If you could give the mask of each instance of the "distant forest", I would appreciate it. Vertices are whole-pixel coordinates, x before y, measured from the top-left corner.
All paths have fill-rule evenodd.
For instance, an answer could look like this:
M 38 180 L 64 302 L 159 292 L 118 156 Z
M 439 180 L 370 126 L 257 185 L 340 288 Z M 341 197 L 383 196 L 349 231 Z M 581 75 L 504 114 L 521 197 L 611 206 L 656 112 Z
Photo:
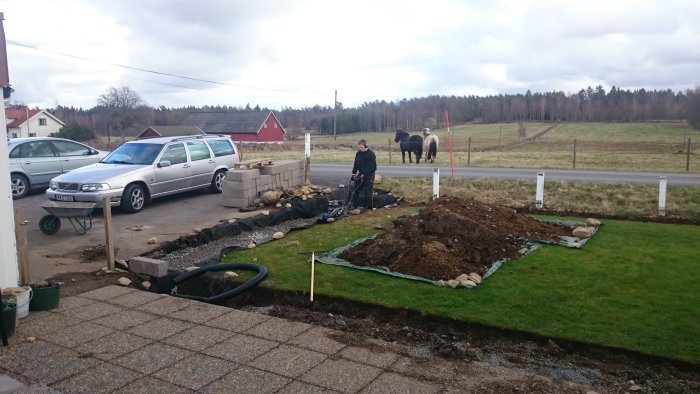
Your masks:
M 354 132 L 382 132 L 399 128 L 414 131 L 423 127 L 440 128 L 445 126 L 444 112 L 448 111 L 451 124 L 478 122 L 489 123 L 523 121 L 550 122 L 608 122 L 687 121 L 696 128 L 700 128 L 700 88 L 683 92 L 674 92 L 670 90 L 623 90 L 613 87 L 607 93 L 601 85 L 595 88 L 588 87 L 573 95 L 555 91 L 543 93 L 505 94 L 486 96 L 447 96 L 435 95 L 392 102 L 382 101 L 367 102 L 355 108 L 346 108 L 338 102 L 336 118 L 336 132 L 340 134 Z M 102 135 L 122 136 L 135 135 L 150 125 L 178 125 L 191 112 L 269 111 L 269 108 L 253 107 L 210 106 L 173 108 L 147 106 L 137 97 L 139 105 L 133 108 L 111 108 L 106 100 L 98 100 L 99 104 L 89 109 L 60 106 L 50 110 L 67 124 L 80 124 Z M 333 106 L 317 106 L 302 108 L 284 108 L 274 111 L 291 136 L 298 135 L 305 131 L 327 134 L 333 134 L 334 112 Z

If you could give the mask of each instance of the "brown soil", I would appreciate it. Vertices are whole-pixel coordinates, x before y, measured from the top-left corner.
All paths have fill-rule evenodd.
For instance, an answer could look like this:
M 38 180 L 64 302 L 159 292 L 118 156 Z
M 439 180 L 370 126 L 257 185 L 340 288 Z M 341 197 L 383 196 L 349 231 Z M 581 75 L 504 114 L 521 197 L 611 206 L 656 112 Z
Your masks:
M 107 273 L 103 271 L 98 271 L 94 272 L 73 272 L 58 274 L 53 277 L 48 281 L 57 281 L 61 282 L 60 289 L 60 297 L 67 297 L 77 295 L 111 285 L 116 285 L 119 278 L 126 277 L 134 281 L 140 282 L 140 280 L 136 275 L 125 272 L 119 272 Z
M 517 257 L 525 242 L 516 238 L 523 237 L 533 239 L 557 241 L 561 235 L 568 235 L 572 231 L 569 227 L 542 222 L 520 214 L 512 209 L 482 203 L 475 200 L 452 197 L 444 197 L 431 202 L 416 216 L 401 218 L 394 221 L 394 228 L 343 253 L 339 257 L 358 265 L 388 267 L 391 271 L 414 275 L 436 280 L 450 280 L 462 274 L 478 273 L 482 275 L 495 261 Z

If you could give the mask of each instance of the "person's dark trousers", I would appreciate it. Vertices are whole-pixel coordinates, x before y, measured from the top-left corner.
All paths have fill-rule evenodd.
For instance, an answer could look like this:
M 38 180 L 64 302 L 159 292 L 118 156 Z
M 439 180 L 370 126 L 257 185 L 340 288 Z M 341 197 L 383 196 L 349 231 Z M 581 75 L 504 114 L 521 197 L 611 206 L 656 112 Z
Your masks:
M 372 208 L 372 201 L 373 187 L 375 175 L 374 174 L 364 176 L 363 181 L 358 190 L 355 198 L 354 205 L 357 208 L 366 208 L 364 209 Z

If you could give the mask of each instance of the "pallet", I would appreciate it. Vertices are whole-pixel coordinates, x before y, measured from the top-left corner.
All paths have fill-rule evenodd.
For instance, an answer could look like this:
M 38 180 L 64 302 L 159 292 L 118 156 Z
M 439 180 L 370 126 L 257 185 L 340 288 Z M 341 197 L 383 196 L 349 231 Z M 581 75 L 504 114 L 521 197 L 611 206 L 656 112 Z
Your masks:
M 239 162 L 234 164 L 234 169 L 243 169 L 250 170 L 256 167 L 260 167 L 266 165 L 271 165 L 273 161 L 272 159 L 265 158 L 263 159 L 253 159 Z

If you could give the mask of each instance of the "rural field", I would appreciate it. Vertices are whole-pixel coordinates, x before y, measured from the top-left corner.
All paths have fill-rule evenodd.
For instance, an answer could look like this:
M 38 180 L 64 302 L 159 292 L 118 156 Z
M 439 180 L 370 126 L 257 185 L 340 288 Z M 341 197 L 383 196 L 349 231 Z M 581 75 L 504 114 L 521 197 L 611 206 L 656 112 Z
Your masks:
M 687 140 L 691 138 L 689 170 L 694 173 L 700 171 L 700 133 L 681 123 L 523 123 L 525 130 L 524 134 L 519 132 L 517 123 L 477 124 L 461 125 L 450 128 L 453 135 L 453 158 L 455 166 L 460 166 L 564 169 L 573 168 L 574 154 L 574 140 L 576 140 L 576 168 L 595 170 L 625 170 L 686 172 Z M 312 161 L 322 163 L 350 163 L 354 156 L 354 144 L 363 137 L 375 151 L 380 164 L 401 164 L 401 155 L 398 144 L 393 142 L 394 132 L 386 133 L 341 134 L 335 139 L 331 136 L 312 136 L 313 151 Z M 269 157 L 274 158 L 287 158 L 295 153 L 303 158 L 303 139 L 277 146 L 271 146 L 258 150 L 249 145 L 244 145 L 242 149 L 246 159 Z M 436 165 L 446 166 L 450 164 L 449 160 L 447 130 L 441 129 L 433 132 L 441 139 Z M 547 130 L 542 136 L 536 136 Z

